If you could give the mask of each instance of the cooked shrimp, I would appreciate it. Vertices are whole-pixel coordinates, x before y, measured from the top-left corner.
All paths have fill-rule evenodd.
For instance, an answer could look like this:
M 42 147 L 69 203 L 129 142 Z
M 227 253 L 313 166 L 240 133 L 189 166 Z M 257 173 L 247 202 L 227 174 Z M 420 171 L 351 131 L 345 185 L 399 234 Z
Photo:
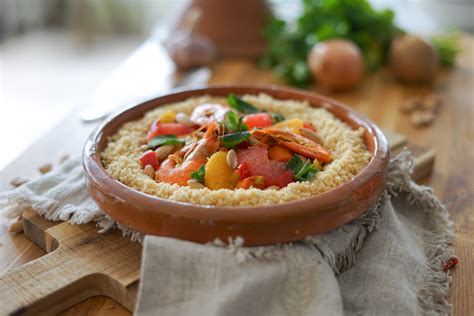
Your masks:
M 255 138 L 262 143 L 266 144 L 273 141 L 297 153 L 309 158 L 316 159 L 321 162 L 332 162 L 332 157 L 330 152 L 317 143 L 309 139 L 286 130 L 275 128 L 266 128 L 264 129 L 259 129 L 251 131 L 251 136 Z
M 201 139 L 193 146 L 189 150 L 185 155 L 182 163 L 178 164 L 178 159 L 174 159 L 177 157 L 168 157 L 160 166 L 156 173 L 155 180 L 159 182 L 176 183 L 182 186 L 187 186 L 187 181 L 191 179 L 191 173 L 196 171 L 207 162 L 207 158 L 211 156 L 219 147 L 218 137 L 216 134 L 218 127 L 217 123 L 211 122 L 208 127 L 202 139 Z
M 230 108 L 220 104 L 207 103 L 199 106 L 194 109 L 190 117 L 191 122 L 200 125 L 206 125 L 213 121 L 218 122 L 223 122 L 226 114 L 229 111 L 234 111 Z

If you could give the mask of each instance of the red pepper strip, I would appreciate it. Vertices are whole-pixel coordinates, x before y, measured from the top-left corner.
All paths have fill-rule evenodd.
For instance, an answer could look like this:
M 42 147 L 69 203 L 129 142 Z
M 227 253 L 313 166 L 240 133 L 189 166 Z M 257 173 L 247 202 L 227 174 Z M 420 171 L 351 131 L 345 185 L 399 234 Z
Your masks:
M 148 141 L 159 135 L 174 135 L 179 136 L 186 135 L 192 133 L 194 129 L 184 124 L 180 123 L 161 123 L 157 121 L 153 123 L 147 135 L 147 139 Z
M 151 165 L 156 171 L 159 167 L 159 163 L 158 158 L 156 152 L 152 151 L 153 150 L 149 150 L 145 152 L 144 152 L 140 158 L 140 161 L 143 168 L 147 166 L 147 165 Z
M 447 272 L 459 263 L 459 260 L 457 256 L 451 256 L 445 263 L 443 267 L 443 271 L 446 272 Z
M 250 177 L 250 170 L 248 165 L 245 161 L 237 166 L 237 170 L 239 174 L 240 178 L 240 180 Z
M 247 125 L 249 129 L 258 128 L 262 128 L 267 127 L 272 125 L 272 118 L 270 114 L 266 113 L 257 113 L 255 114 L 249 114 L 243 117 L 243 123 Z

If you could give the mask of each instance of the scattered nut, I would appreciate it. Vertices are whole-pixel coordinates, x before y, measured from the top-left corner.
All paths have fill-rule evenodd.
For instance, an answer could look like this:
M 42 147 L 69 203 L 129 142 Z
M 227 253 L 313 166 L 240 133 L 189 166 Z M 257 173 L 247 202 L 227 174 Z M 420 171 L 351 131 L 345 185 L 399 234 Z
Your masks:
M 428 111 L 415 111 L 417 112 L 413 112 L 410 118 L 410 119 L 412 123 L 415 127 L 421 127 L 428 126 L 432 123 L 434 119 L 434 115 L 432 112 Z
M 402 105 L 400 109 L 402 113 L 411 113 L 416 110 L 420 108 L 421 104 L 421 99 L 418 97 L 412 97 L 408 99 L 402 104 Z
M 313 164 L 314 167 L 318 170 L 322 169 L 321 168 L 321 166 L 318 160 L 316 159 L 314 159 Z
M 267 190 L 278 190 L 281 188 L 277 186 L 270 186 L 264 189 Z
M 39 168 L 39 172 L 42 174 L 45 174 L 51 171 L 52 169 L 52 164 L 49 163 L 44 165 Z
M 139 147 L 141 151 L 147 151 L 149 149 L 148 146 L 149 145 L 142 145 Z
M 180 112 L 181 113 L 177 113 L 175 118 L 176 122 L 188 125 L 193 125 L 193 124 L 190 119 L 190 118 L 187 114 Z
M 148 176 L 153 179 L 155 178 L 155 172 L 154 168 L 150 165 L 146 165 L 144 169 L 144 173 Z
M 302 136 L 311 140 L 317 143 L 322 144 L 322 140 L 321 139 L 317 134 L 317 133 L 310 129 L 302 127 L 301 129 L 300 127 L 300 132 Z
M 441 104 L 441 99 L 439 95 L 435 93 L 425 96 L 421 103 L 421 107 L 422 109 L 427 111 L 436 112 L 439 108 Z
M 230 168 L 234 169 L 236 168 L 238 164 L 236 152 L 232 149 L 227 152 L 226 161 Z
M 10 185 L 12 185 L 14 187 L 18 187 L 28 182 L 30 180 L 23 178 L 17 177 L 15 178 L 10 181 Z
M 202 189 L 206 187 L 201 183 L 196 180 L 192 179 L 187 181 L 188 186 L 193 189 Z
M 174 152 L 174 150 L 175 146 L 171 144 L 167 144 L 159 147 L 155 150 L 155 152 L 159 161 L 162 161 L 168 157 L 168 156 Z
M 440 106 L 442 101 L 440 97 L 437 93 L 432 93 L 421 98 L 419 97 L 414 97 L 407 99 L 405 103 L 401 106 L 401 111 L 405 113 L 410 113 L 410 120 L 412 124 L 416 127 L 423 127 L 428 126 L 434 121 L 436 112 L 437 112 Z

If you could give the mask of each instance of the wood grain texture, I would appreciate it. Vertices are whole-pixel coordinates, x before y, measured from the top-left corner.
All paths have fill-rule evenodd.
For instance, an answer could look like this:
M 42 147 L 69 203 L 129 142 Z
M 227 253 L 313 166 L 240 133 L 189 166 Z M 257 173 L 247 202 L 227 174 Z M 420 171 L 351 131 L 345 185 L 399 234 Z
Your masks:
M 65 222 L 55 223 L 47 222 L 31 210 L 26 210 L 23 215 L 23 222 L 30 228 L 25 230 L 25 234 L 34 241 L 39 241 L 42 247 L 48 254 L 15 269 L 11 270 L 0 276 L 0 315 L 8 314 L 23 315 L 48 315 L 57 313 L 89 297 L 100 295 L 105 295 L 121 303 L 126 308 L 131 311 L 135 303 L 136 295 L 136 286 L 139 276 L 141 245 L 123 237 L 120 231 L 114 231 L 104 234 L 99 234 L 96 227 L 93 223 L 84 225 L 71 225 Z
M 463 50 L 454 69 L 440 73 L 434 87 L 403 85 L 395 81 L 387 70 L 382 70 L 375 74 L 368 76 L 356 90 L 337 94 L 318 90 L 350 105 L 371 119 L 385 130 L 390 130 L 404 134 L 410 143 L 435 149 L 437 156 L 433 174 L 422 182 L 433 187 L 437 195 L 448 208 L 452 218 L 457 238 L 455 242 L 455 253 L 460 257 L 460 263 L 453 271 L 453 279 L 451 299 L 455 315 L 469 315 L 474 309 L 474 227 L 474 175 L 472 166 L 474 161 L 474 126 L 473 122 L 474 100 L 474 37 L 465 36 L 462 42 Z M 49 133 L 42 137 L 20 157 L 0 173 L 0 190 L 9 189 L 8 182 L 17 176 L 30 177 L 37 173 L 36 168 L 67 151 L 71 154 L 79 153 L 85 139 L 94 126 L 80 124 L 76 111 Z M 257 68 L 253 61 L 235 59 L 220 61 L 213 65 L 213 77 L 210 83 L 270 83 L 281 84 L 271 73 Z M 43 255 L 44 251 L 26 238 L 24 234 L 7 234 L 7 225 L 3 224 L 0 230 L 0 273 L 21 265 Z M 443 105 L 433 125 L 424 129 L 416 129 L 409 122 L 408 118 L 398 110 L 407 97 L 426 94 L 433 91 L 439 92 L 443 100 Z M 63 315 L 96 314 L 108 314 L 108 308 L 119 314 L 128 314 L 124 308 L 105 297 L 89 298 L 64 312 Z M 35 157 L 34 163 L 29 157 Z

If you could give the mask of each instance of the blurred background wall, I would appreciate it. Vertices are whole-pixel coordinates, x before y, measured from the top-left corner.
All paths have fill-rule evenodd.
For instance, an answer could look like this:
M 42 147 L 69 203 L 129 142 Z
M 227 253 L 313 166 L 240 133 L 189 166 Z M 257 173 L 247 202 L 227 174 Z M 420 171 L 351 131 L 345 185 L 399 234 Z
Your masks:
M 70 31 L 85 43 L 92 41 L 97 35 L 112 35 L 117 34 L 142 36 L 148 34 L 157 24 L 165 26 L 174 15 L 175 11 L 187 3 L 187 0 L 103 0 L 0 0 L 0 39 L 2 39 L 46 27 L 62 28 Z
M 52 127 L 74 108 L 87 105 L 88 99 L 99 83 L 130 55 L 137 46 L 153 33 L 159 39 L 165 38 L 174 19 L 189 0 L 0 0 L 0 148 L 11 148 L 0 155 L 0 168 L 19 154 L 40 135 Z M 370 0 L 376 8 L 390 7 L 395 10 L 398 24 L 408 31 L 424 34 L 442 31 L 454 27 L 466 31 L 474 32 L 474 0 Z M 300 0 L 270 0 L 276 12 L 284 18 L 290 20 L 298 15 Z M 234 0 L 209 0 L 214 1 L 238 1 Z
M 187 4 L 190 0 L 45 0 L 0 0 L 0 40 L 19 34 L 44 27 L 58 27 L 65 28 L 73 32 L 82 41 L 86 43 L 93 40 L 94 36 L 108 34 L 147 35 L 157 26 L 167 25 L 181 7 Z M 454 27 L 470 32 L 474 31 L 474 0 L 371 0 L 370 2 L 377 8 L 391 7 L 395 11 L 399 25 L 408 30 L 423 33 L 434 32 L 438 30 Z M 268 2 L 272 2 L 282 14 L 290 18 L 298 13 L 299 1 L 291 0 L 273 0 Z

